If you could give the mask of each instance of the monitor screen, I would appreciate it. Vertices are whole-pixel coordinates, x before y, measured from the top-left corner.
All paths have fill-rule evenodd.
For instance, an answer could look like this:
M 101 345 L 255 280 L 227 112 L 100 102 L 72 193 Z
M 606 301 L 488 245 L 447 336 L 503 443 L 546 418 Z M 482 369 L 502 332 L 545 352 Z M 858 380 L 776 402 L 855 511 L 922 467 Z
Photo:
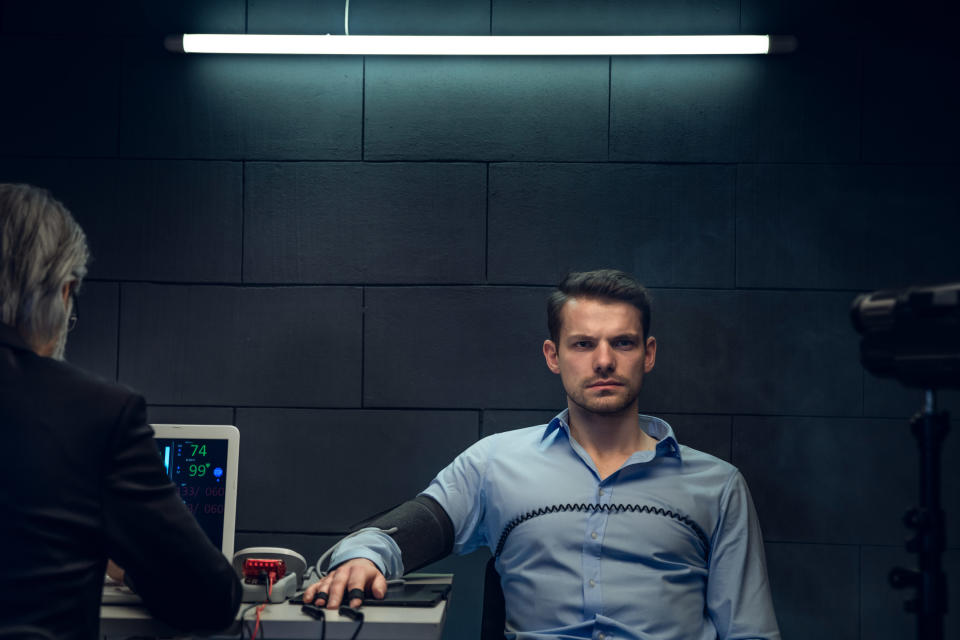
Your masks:
M 226 478 L 228 441 L 221 439 L 186 438 L 182 439 L 162 438 L 157 437 L 156 442 L 166 471 L 172 482 L 176 485 L 185 504 L 216 547 L 222 548 L 227 487 Z

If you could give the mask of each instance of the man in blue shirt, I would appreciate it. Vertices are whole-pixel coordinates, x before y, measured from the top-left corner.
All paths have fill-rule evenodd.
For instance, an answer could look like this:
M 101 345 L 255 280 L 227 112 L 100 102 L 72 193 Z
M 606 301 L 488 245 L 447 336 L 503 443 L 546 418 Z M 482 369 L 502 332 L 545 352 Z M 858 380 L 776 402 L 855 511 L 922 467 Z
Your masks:
M 760 529 L 746 483 L 736 467 L 714 457 L 679 444 L 666 421 L 638 414 L 638 399 L 644 376 L 654 368 L 657 344 L 650 332 L 650 307 L 647 292 L 632 276 L 614 269 L 570 274 L 547 301 L 550 338 L 542 345 L 547 367 L 562 378 L 568 407 L 546 425 L 492 435 L 470 447 L 439 474 L 416 500 L 376 520 L 374 526 L 340 543 L 331 561 L 335 569 L 306 592 L 305 599 L 336 608 L 345 598 L 358 607 L 364 592 L 383 598 L 386 581 L 453 551 L 464 554 L 485 545 L 493 551 L 505 598 L 507 638 L 570 638 L 660 640 L 780 640 L 772 605 Z

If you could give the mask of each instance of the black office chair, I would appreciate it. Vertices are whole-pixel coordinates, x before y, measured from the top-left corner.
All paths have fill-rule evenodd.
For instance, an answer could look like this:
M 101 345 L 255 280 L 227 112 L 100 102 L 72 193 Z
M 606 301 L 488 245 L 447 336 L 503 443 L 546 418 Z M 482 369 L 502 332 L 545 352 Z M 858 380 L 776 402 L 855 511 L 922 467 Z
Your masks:
M 499 576 L 495 567 L 495 558 L 490 558 L 486 565 L 484 582 L 482 616 L 481 623 L 480 640 L 504 640 L 505 618 L 505 601 Z

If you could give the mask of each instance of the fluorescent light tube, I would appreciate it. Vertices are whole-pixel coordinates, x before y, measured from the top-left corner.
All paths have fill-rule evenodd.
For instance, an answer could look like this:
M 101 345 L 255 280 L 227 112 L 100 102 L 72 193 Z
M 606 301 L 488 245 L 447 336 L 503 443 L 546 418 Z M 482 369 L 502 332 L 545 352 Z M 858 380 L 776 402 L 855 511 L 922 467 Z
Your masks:
M 185 34 L 168 38 L 166 45 L 169 50 L 191 53 L 368 55 L 510 55 L 515 56 L 568 55 L 691 55 L 714 54 L 762 54 L 791 51 L 795 46 L 795 38 L 759 35 L 667 36 L 368 36 L 300 35 L 214 34 Z

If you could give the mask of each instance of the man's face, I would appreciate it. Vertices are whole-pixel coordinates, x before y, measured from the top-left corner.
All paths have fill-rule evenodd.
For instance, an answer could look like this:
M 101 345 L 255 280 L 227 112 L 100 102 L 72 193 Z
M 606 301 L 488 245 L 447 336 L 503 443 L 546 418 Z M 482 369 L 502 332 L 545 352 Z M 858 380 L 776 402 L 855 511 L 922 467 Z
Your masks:
M 651 336 L 644 343 L 641 311 L 629 303 L 590 298 L 572 298 L 561 308 L 562 322 L 558 345 L 547 339 L 543 348 L 548 368 L 560 375 L 569 401 L 590 413 L 609 415 L 627 412 L 635 413 L 644 374 L 653 368 L 656 350 L 656 340 Z

